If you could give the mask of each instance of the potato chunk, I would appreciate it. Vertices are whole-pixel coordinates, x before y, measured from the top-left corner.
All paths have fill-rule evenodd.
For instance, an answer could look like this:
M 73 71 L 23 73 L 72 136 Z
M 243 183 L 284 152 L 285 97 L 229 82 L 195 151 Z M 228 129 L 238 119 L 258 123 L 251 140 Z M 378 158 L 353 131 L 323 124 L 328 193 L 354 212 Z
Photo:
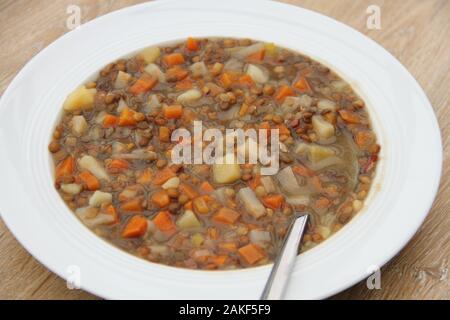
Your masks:
M 84 117 L 85 116 L 80 115 L 76 115 L 78 116 L 74 116 L 71 121 L 71 125 L 72 133 L 76 136 L 80 136 L 82 135 L 87 131 L 88 125 Z
M 89 155 L 85 155 L 79 160 L 79 164 L 81 168 L 89 171 L 93 174 L 99 179 L 109 180 L 109 176 L 103 166 L 93 157 Z
M 94 97 L 97 92 L 96 88 L 88 89 L 84 86 L 81 86 L 68 95 L 63 105 L 64 110 L 69 111 L 79 111 L 92 109 L 94 104 Z
M 193 211 L 189 210 L 186 210 L 181 217 L 177 220 L 176 224 L 177 224 L 179 228 L 184 230 L 189 229 L 197 228 L 201 226 L 200 222 Z
M 254 192 L 250 188 L 246 187 L 239 190 L 238 195 L 239 198 L 242 202 L 247 212 L 257 219 L 262 216 L 266 214 L 266 212 L 265 208 L 256 196 Z
M 159 47 L 149 47 L 144 49 L 137 55 L 141 58 L 147 63 L 152 63 L 156 61 L 159 57 L 161 52 Z
M 319 137 L 319 138 L 326 139 L 331 138 L 335 133 L 335 129 L 333 125 L 325 120 L 322 116 L 318 115 L 314 115 L 312 118 L 312 122 L 313 128 L 316 133 Z
M 114 83 L 114 88 L 117 89 L 121 89 L 126 87 L 131 79 L 131 75 L 125 72 L 121 71 L 119 71 L 117 75 L 117 77 Z
M 89 201 L 89 205 L 94 207 L 98 207 L 105 203 L 111 203 L 112 201 L 112 195 L 111 193 L 103 192 L 98 190 L 90 197 Z
M 312 163 L 316 163 L 321 161 L 327 158 L 336 156 L 335 155 L 335 151 L 334 150 L 330 148 L 317 145 L 310 145 L 308 149 L 308 158 Z
M 214 164 L 213 167 L 213 173 L 215 183 L 224 184 L 232 183 L 241 178 L 241 172 L 239 164 L 235 163 L 226 163 L 222 164 Z

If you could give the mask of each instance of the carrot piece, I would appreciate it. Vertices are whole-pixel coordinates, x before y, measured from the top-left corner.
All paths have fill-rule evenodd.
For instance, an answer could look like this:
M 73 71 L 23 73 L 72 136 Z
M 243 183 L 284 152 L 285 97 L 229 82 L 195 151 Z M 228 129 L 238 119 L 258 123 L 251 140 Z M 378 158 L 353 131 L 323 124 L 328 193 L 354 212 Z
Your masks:
M 151 202 L 156 206 L 160 208 L 166 207 L 166 206 L 170 204 L 170 198 L 166 190 L 160 190 L 152 195 L 151 198 Z
M 143 236 L 146 233 L 148 224 L 147 220 L 144 216 L 140 215 L 135 215 L 129 220 L 124 229 L 122 233 L 122 237 L 125 238 L 134 238 Z
M 370 131 L 358 131 L 355 135 L 354 139 L 355 139 L 356 144 L 361 148 L 365 148 L 371 145 L 375 141 L 374 136 Z
M 283 102 L 286 97 L 295 95 L 294 94 L 294 91 L 290 87 L 286 85 L 283 85 L 279 87 L 275 95 L 275 101 L 276 99 L 279 103 Z
M 203 192 L 209 194 L 207 193 L 211 193 L 215 190 L 214 188 L 208 181 L 204 181 L 200 186 L 200 188 Z
M 135 95 L 143 93 L 148 91 L 152 89 L 157 83 L 157 78 L 144 73 L 141 76 L 129 89 L 129 92 Z
M 116 126 L 116 125 L 118 121 L 118 117 L 113 115 L 108 114 L 106 115 L 105 116 L 103 122 L 103 128 L 108 128 Z
M 193 207 L 196 213 L 201 214 L 206 214 L 209 212 L 209 208 L 204 197 L 197 197 L 192 201 L 193 203 Z
M 119 216 L 116 210 L 112 204 L 105 204 L 107 205 L 102 205 L 102 212 L 113 217 L 114 219 L 111 223 L 111 224 L 115 224 L 119 222 L 120 220 Z
M 262 198 L 262 203 L 267 207 L 276 210 L 281 208 L 284 200 L 284 197 L 281 195 L 270 195 Z
M 293 86 L 298 90 L 303 93 L 310 92 L 312 92 L 311 86 L 305 77 L 300 77 L 294 84 Z
M 93 191 L 100 189 L 100 183 L 98 179 L 92 174 L 88 171 L 84 171 L 79 174 L 79 177 L 86 186 L 88 190 Z
M 197 40 L 191 37 L 189 37 L 186 42 L 186 48 L 190 51 L 197 51 L 199 48 L 199 44 Z
M 182 80 L 177 82 L 177 84 L 175 86 L 176 89 L 179 90 L 187 90 L 192 88 L 193 86 L 193 82 L 190 77 L 187 77 Z
M 314 172 L 310 169 L 305 166 L 299 164 L 292 167 L 293 172 L 299 175 L 306 177 L 312 177 L 314 176 Z
M 132 126 L 136 125 L 137 122 L 135 118 L 135 111 L 127 107 L 123 109 L 119 117 L 117 124 L 120 126 Z
M 142 202 L 142 198 L 135 198 L 125 202 L 120 206 L 120 210 L 126 212 L 142 212 L 143 210 Z
M 153 218 L 153 222 L 158 229 L 164 233 L 170 235 L 175 233 L 176 231 L 176 226 L 172 219 L 172 217 L 169 211 L 161 211 Z
M 338 110 L 339 114 L 344 121 L 348 123 L 355 124 L 361 123 L 361 120 L 359 116 L 353 112 L 350 111 L 345 109 Z
M 228 258 L 226 255 L 214 255 L 216 256 L 212 256 L 208 257 L 208 262 L 210 262 L 214 267 L 218 267 L 224 265 L 226 262 Z
M 252 243 L 247 245 L 240 248 L 239 247 L 238 253 L 242 260 L 246 263 L 250 265 L 252 265 L 259 261 L 265 257 L 265 253 L 263 249 L 257 245 Z
M 121 159 L 114 159 L 107 165 L 108 170 L 115 172 L 116 172 L 128 169 L 130 165 L 128 161 Z
M 263 60 L 265 55 L 265 49 L 262 49 L 258 51 L 249 55 L 248 55 L 246 60 L 250 62 L 259 62 Z
M 218 248 L 223 251 L 230 252 L 235 252 L 237 249 L 236 243 L 232 242 L 227 242 L 223 243 L 219 243 L 218 245 Z
M 185 210 L 193 210 L 193 202 L 191 201 L 187 201 L 189 202 L 186 202 L 184 206 L 183 206 Z
M 73 176 L 72 175 L 75 167 L 75 158 L 71 156 L 69 156 L 63 160 L 56 166 L 55 173 L 55 177 L 56 181 L 59 181 L 64 178 Z
M 327 208 L 331 205 L 331 201 L 327 198 L 322 196 L 315 200 L 314 204 L 312 205 L 317 209 L 323 209 Z
M 223 207 L 218 210 L 218 211 L 212 218 L 215 222 L 227 224 L 234 224 L 239 218 L 240 217 L 240 213 L 239 213 L 234 210 L 224 207 Z
M 210 239 L 214 240 L 218 239 L 219 235 L 219 233 L 218 229 L 214 227 L 211 227 L 207 229 L 207 234 Z
M 240 76 L 238 82 L 239 80 L 239 84 L 250 87 L 254 84 L 253 80 L 251 76 L 247 74 Z
M 282 124 L 281 124 L 276 127 L 278 130 L 279 128 L 279 135 L 282 136 L 280 135 L 285 135 L 290 136 L 291 134 L 290 130 L 289 129 L 286 125 Z
M 176 176 L 176 174 L 169 168 L 171 167 L 165 167 L 165 168 L 159 171 L 157 171 L 155 175 L 153 180 L 153 184 L 157 185 L 161 185 L 171 178 Z
M 245 101 L 241 106 L 239 110 L 239 116 L 241 117 L 245 116 L 249 109 L 249 107 L 247 103 L 246 105 Z
M 164 107 L 163 111 L 166 119 L 177 119 L 182 117 L 183 113 L 183 108 L 182 106 L 177 104 L 178 105 L 173 105 Z
M 197 115 L 195 112 L 189 109 L 185 109 L 183 113 L 183 121 L 190 124 L 192 121 L 196 120 L 198 116 Z
M 166 72 L 166 77 L 168 81 L 179 81 L 185 79 L 189 74 L 187 70 L 179 66 L 175 66 L 171 68 L 169 68 Z
M 237 74 L 233 72 L 228 71 L 223 73 L 220 78 L 220 81 L 223 87 L 228 88 L 230 87 L 236 82 L 237 78 Z
M 170 140 L 170 129 L 168 127 L 162 126 L 160 127 L 159 128 L 159 138 L 161 142 L 169 142 Z
M 261 178 L 262 177 L 258 174 L 256 174 L 255 177 L 248 182 L 249 187 L 253 190 L 255 190 L 258 186 L 262 185 Z
M 199 194 L 193 187 L 186 183 L 181 183 L 179 186 L 179 191 L 187 196 L 189 197 L 187 198 L 193 199 L 199 196 Z
M 153 173 L 151 169 L 149 168 L 147 168 L 142 171 L 137 179 L 137 183 L 145 185 L 150 184 L 151 180 L 153 176 Z
M 173 54 L 168 54 L 163 57 L 163 59 L 166 65 L 168 66 L 172 66 L 182 64 L 185 62 L 184 56 L 180 53 L 171 53 Z

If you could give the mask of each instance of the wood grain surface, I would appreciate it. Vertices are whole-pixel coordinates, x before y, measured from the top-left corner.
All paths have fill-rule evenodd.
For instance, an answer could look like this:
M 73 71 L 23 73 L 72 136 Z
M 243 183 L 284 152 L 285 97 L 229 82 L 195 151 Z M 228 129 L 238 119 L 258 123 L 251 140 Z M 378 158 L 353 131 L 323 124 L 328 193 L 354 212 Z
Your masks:
M 444 150 L 443 174 L 437 198 L 424 224 L 405 248 L 381 270 L 381 290 L 369 290 L 364 281 L 333 297 L 335 299 L 449 299 L 450 295 L 448 276 L 450 234 L 449 203 L 449 129 L 450 49 L 450 0 L 290 0 L 285 2 L 322 13 L 353 27 L 378 42 L 400 60 L 418 81 L 425 91 L 437 115 L 441 130 Z M 29 59 L 66 32 L 67 6 L 74 4 L 80 6 L 82 23 L 109 12 L 144 1 L 122 0 L 103 0 L 99 1 L 83 0 L 0 0 L 0 41 L 2 45 L 0 52 L 0 95 L 4 91 L 13 78 Z M 0 298 L 7 299 L 97 299 L 92 295 L 80 290 L 68 290 L 65 281 L 49 271 L 25 251 L 0 219 Z M 369 5 L 378 5 L 381 10 L 381 30 L 369 30 L 366 26 L 367 15 L 366 10 Z

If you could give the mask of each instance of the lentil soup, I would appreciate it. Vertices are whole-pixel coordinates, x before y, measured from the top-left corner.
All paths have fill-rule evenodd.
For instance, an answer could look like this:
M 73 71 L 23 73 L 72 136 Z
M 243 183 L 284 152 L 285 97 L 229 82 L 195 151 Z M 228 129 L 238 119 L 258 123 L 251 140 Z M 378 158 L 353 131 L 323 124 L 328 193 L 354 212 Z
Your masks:
M 86 82 L 68 96 L 63 105 L 64 112 L 53 133 L 49 148 L 55 164 L 55 186 L 62 198 L 84 224 L 99 236 L 128 252 L 153 262 L 192 269 L 232 269 L 256 266 L 271 262 L 276 255 L 294 211 L 306 211 L 312 215 L 300 249 L 305 251 L 324 241 L 349 221 L 362 207 L 373 180 L 380 149 L 363 101 L 348 84 L 327 67 L 306 56 L 272 44 L 243 39 L 218 38 L 198 39 L 189 38 L 185 41 L 163 47 L 154 46 L 144 49 L 131 58 L 120 59 L 103 67 L 95 81 Z M 216 128 L 223 131 L 230 128 L 279 130 L 279 172 L 274 175 L 261 175 L 261 164 L 175 164 L 171 162 L 171 151 L 177 142 L 171 141 L 171 132 L 182 127 L 192 132 L 193 120 L 202 121 L 203 128 Z

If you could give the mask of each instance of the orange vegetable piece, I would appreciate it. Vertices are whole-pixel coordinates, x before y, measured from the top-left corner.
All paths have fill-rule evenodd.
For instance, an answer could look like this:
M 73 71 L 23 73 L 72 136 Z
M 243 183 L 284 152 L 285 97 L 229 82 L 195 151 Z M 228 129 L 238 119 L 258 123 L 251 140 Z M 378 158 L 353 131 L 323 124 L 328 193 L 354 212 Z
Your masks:
M 168 81 L 179 81 L 184 79 L 189 75 L 188 71 L 180 66 L 175 66 L 171 68 L 169 68 L 166 72 L 166 76 Z
M 120 221 L 119 216 L 116 210 L 112 204 L 105 204 L 107 205 L 102 205 L 102 212 L 108 215 L 110 215 L 115 219 L 110 223 L 113 224 L 117 223 Z
M 84 171 L 79 174 L 79 177 L 86 186 L 88 190 L 93 191 L 100 189 L 100 183 L 98 179 L 92 174 L 88 171 Z
M 183 108 L 182 106 L 177 104 L 178 105 L 173 105 L 164 107 L 163 111 L 166 119 L 177 119 L 182 117 L 183 113 Z
M 205 214 L 209 212 L 209 208 L 206 202 L 204 197 L 197 197 L 192 201 L 193 203 L 193 207 L 196 213 L 203 214 Z
M 300 77 L 294 84 L 293 86 L 298 90 L 303 93 L 310 92 L 312 92 L 311 86 L 310 85 L 305 77 Z
M 130 165 L 128 161 L 121 159 L 114 159 L 107 165 L 108 170 L 116 172 L 128 169 Z
M 258 186 L 262 185 L 261 178 L 262 177 L 258 174 L 256 174 L 255 177 L 248 182 L 249 187 L 253 190 L 255 190 Z
M 137 95 L 146 92 L 150 90 L 156 85 L 158 81 L 156 77 L 153 77 L 148 74 L 145 73 L 141 75 L 141 77 L 129 88 L 129 92 L 135 95 Z
M 258 51 L 247 56 L 247 61 L 252 62 L 259 62 L 263 60 L 265 55 L 265 49 L 262 49 Z
M 135 111 L 127 107 L 123 109 L 119 117 L 117 124 L 120 126 L 132 126 L 136 125 L 137 122 L 135 118 Z
M 299 164 L 292 167 L 293 172 L 299 175 L 306 177 L 310 177 L 314 176 L 314 172 L 310 169 L 305 166 Z
M 218 211 L 212 218 L 215 222 L 227 224 L 233 224 L 239 219 L 240 215 L 241 214 L 236 211 L 225 207 L 221 207 Z
M 189 37 L 186 42 L 186 48 L 190 51 L 197 51 L 199 48 L 199 44 L 197 40 L 193 38 Z
M 361 148 L 365 148 L 369 146 L 375 142 L 375 138 L 373 134 L 369 131 L 358 131 L 355 135 L 355 141 L 357 145 Z
M 289 135 L 287 136 L 291 135 L 291 133 L 288 127 L 284 124 L 281 124 L 276 127 L 278 130 L 279 128 L 279 133 L 280 137 L 282 135 Z
M 179 186 L 179 191 L 184 194 L 189 197 L 187 198 L 193 199 L 199 196 L 199 194 L 193 187 L 186 183 L 181 183 Z
M 241 259 L 246 263 L 250 265 L 252 265 L 259 261 L 265 257 L 265 253 L 263 249 L 257 245 L 252 243 L 247 245 L 240 248 L 239 247 L 238 253 Z
M 153 222 L 158 229 L 164 233 L 170 235 L 174 234 L 176 231 L 176 226 L 172 219 L 172 217 L 169 211 L 161 211 L 153 218 Z
M 200 185 L 200 189 L 205 193 L 211 193 L 215 190 L 213 186 L 207 181 L 205 181 Z
M 140 215 L 135 215 L 129 220 L 124 229 L 122 233 L 122 237 L 125 238 L 135 238 L 143 236 L 146 233 L 148 224 L 147 220 L 144 216 Z
M 161 142 L 170 142 L 170 129 L 168 127 L 162 126 L 160 127 L 159 128 L 159 138 Z
M 151 198 L 151 202 L 156 206 L 160 208 L 166 207 L 166 206 L 170 204 L 170 198 L 166 190 L 160 190 L 152 195 Z
M 236 243 L 232 242 L 225 242 L 223 243 L 219 243 L 218 246 L 219 249 L 228 252 L 235 252 L 237 249 L 237 247 Z
M 180 53 L 170 53 L 172 54 L 168 54 L 163 57 L 163 60 L 167 66 L 171 66 L 183 64 L 185 61 L 184 56 Z
M 237 74 L 233 72 L 228 71 L 223 73 L 220 78 L 220 81 L 223 87 L 228 88 L 230 87 L 236 82 L 237 78 Z
M 56 181 L 60 181 L 62 179 L 67 177 L 71 177 L 73 174 L 75 166 L 75 158 L 71 156 L 69 156 L 63 160 L 56 166 L 55 173 L 55 177 Z
M 153 173 L 151 169 L 149 168 L 147 168 L 142 171 L 137 179 L 137 183 L 145 185 L 150 184 L 151 180 L 153 176 Z
M 171 178 L 176 176 L 176 175 L 170 167 L 165 167 L 165 168 L 161 170 L 156 172 L 153 180 L 153 184 L 157 185 L 161 185 Z
M 207 229 L 207 234 L 210 239 L 214 240 L 218 239 L 219 235 L 219 233 L 218 229 L 214 227 L 211 227 Z
M 121 211 L 128 212 L 142 212 L 143 210 L 142 202 L 142 198 L 138 197 L 140 198 L 135 198 L 127 201 L 122 204 L 121 203 L 120 209 Z
M 192 88 L 193 86 L 193 81 L 188 77 L 187 77 L 182 80 L 177 82 L 177 84 L 175 86 L 177 90 L 187 90 Z
M 262 198 L 262 201 L 265 206 L 272 209 L 276 210 L 281 208 L 284 200 L 284 197 L 281 195 L 270 195 Z
M 344 121 L 348 123 L 355 124 L 361 123 L 361 120 L 359 116 L 353 112 L 345 109 L 338 110 L 339 114 Z
M 239 84 L 250 87 L 254 84 L 253 80 L 251 76 L 247 74 L 246 74 L 239 77 Z
M 113 115 L 108 114 L 106 115 L 105 116 L 103 122 L 103 128 L 108 128 L 116 126 L 116 125 L 118 121 L 118 117 Z
M 275 101 L 276 99 L 279 103 L 283 102 L 286 97 L 295 95 L 294 94 L 294 91 L 289 86 L 285 85 L 281 85 L 278 89 L 275 95 Z
M 183 206 L 185 210 L 193 210 L 193 202 L 191 201 L 187 201 L 189 202 L 186 202 L 184 206 Z
M 208 257 L 208 262 L 212 264 L 214 267 L 218 267 L 224 265 L 226 262 L 228 258 L 226 255 L 214 255 L 216 256 L 212 256 Z

